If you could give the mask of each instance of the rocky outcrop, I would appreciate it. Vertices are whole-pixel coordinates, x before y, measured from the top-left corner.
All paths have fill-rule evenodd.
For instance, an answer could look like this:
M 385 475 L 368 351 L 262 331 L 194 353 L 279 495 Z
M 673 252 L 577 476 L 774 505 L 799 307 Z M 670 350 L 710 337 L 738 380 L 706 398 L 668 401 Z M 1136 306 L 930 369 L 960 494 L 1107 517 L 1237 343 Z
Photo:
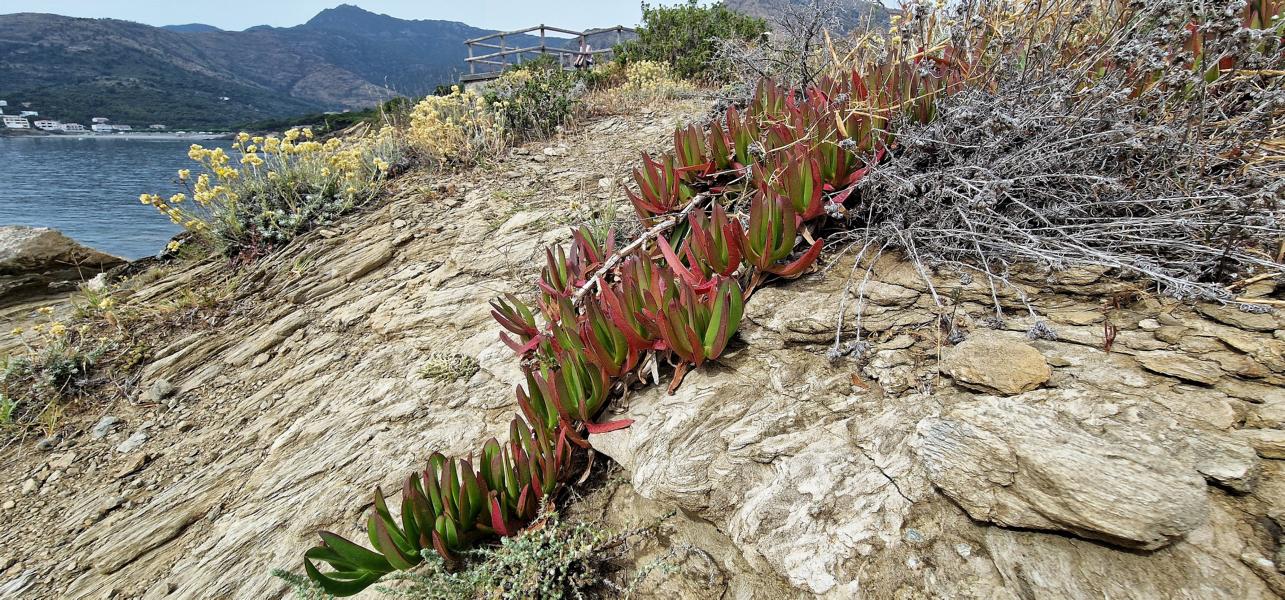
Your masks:
M 1101 299 L 1137 292 L 1100 270 L 1016 273 L 1015 288 L 996 289 L 941 273 L 936 287 L 958 302 L 943 316 L 913 266 L 887 253 L 871 266 L 836 256 L 828 269 L 753 293 L 739 338 L 722 358 L 691 372 L 672 396 L 661 385 L 638 390 L 612 406 L 634 426 L 590 439 L 623 470 L 568 510 L 619 529 L 675 512 L 626 562 L 641 568 L 666 562 L 644 580 L 643 597 L 674 599 L 883 598 L 1272 598 L 1281 593 L 1279 530 L 1285 510 L 1285 464 L 1278 456 L 1285 342 L 1273 321 L 1141 298 L 1104 311 Z M 527 291 L 539 272 L 541 245 L 567 237 L 563 224 L 583 219 L 582 205 L 621 197 L 613 188 L 645 147 L 665 145 L 679 116 L 599 119 L 551 153 L 532 147 L 497 162 L 502 178 L 467 172 L 444 180 L 407 175 L 390 203 L 299 241 L 246 273 L 226 320 L 177 334 L 158 346 L 129 401 L 87 413 L 49 451 L 0 454 L 0 509 L 7 540 L 0 552 L 0 593 L 22 598 L 278 598 L 286 588 L 268 569 L 295 569 L 318 528 L 361 539 L 374 485 L 391 490 L 433 451 L 467 454 L 480 438 L 505 432 L 520 374 L 511 352 L 499 343 L 486 301 L 498 293 Z M 221 275 L 222 264 L 171 273 L 135 290 L 132 301 L 151 304 Z M 468 379 L 441 383 L 417 375 L 435 351 L 472 357 L 479 369 Z M 1031 338 L 1024 297 L 1046 318 L 1057 340 Z M 1006 307 L 1005 320 L 993 322 L 992 292 Z M 1115 332 L 1107 352 L 1107 321 Z
M 1274 435 L 1239 429 L 1247 418 L 1261 424 L 1275 422 L 1274 397 L 1282 388 L 1279 339 L 1267 332 L 1240 329 L 1180 306 L 1145 299 L 1124 310 L 1102 311 L 1094 296 L 1117 293 L 1110 278 L 1071 274 L 1068 285 L 1042 275 L 1021 291 L 1049 320 L 1057 340 L 1028 340 L 1033 318 L 1007 316 L 1002 331 L 988 328 L 990 289 L 963 286 L 954 324 L 967 340 L 952 347 L 941 329 L 927 288 L 908 264 L 887 256 L 874 265 L 864 290 L 841 274 L 864 271 L 842 261 L 819 275 L 755 293 L 742 334 L 748 345 L 689 376 L 673 396 L 652 389 L 636 394 L 610 418 L 634 418 L 632 428 L 593 437 L 595 447 L 622 463 L 639 494 L 693 511 L 728 533 L 747 556 L 756 557 L 797 588 L 822 597 L 916 597 L 1049 598 L 1272 598 L 1278 593 L 1274 563 L 1245 558 L 1276 554 L 1279 540 L 1265 515 L 1283 502 L 1275 496 L 1285 485 L 1272 456 Z M 1156 358 L 1208 362 L 1208 378 L 1162 364 Z M 841 348 L 855 348 L 857 356 L 830 363 L 824 357 L 837 341 Z M 1014 314 L 1026 312 L 1021 298 L 1013 291 L 1001 299 Z M 1104 351 L 1106 319 L 1117 328 L 1112 352 Z M 1160 339 L 1163 327 L 1182 327 L 1177 343 Z M 943 277 L 938 290 L 960 285 Z
M 75 288 L 75 284 L 92 278 L 97 274 L 124 263 L 124 259 L 89 249 L 53 229 L 22 226 L 0 226 L 0 308 L 33 296 L 44 295 Z

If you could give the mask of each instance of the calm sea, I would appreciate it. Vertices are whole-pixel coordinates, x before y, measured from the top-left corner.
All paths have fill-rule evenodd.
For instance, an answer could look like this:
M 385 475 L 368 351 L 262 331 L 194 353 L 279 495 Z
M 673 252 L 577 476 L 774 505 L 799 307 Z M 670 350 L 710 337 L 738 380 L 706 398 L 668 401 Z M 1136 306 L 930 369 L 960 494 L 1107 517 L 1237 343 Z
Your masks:
M 138 196 L 145 192 L 167 195 L 180 191 L 175 171 L 194 165 L 186 156 L 192 140 L 159 140 L 53 137 L 0 138 L 0 225 L 29 225 L 55 228 L 87 246 L 112 254 L 131 259 L 157 254 L 180 229 L 153 208 L 139 203 Z M 196 141 L 206 147 L 227 146 L 227 141 Z

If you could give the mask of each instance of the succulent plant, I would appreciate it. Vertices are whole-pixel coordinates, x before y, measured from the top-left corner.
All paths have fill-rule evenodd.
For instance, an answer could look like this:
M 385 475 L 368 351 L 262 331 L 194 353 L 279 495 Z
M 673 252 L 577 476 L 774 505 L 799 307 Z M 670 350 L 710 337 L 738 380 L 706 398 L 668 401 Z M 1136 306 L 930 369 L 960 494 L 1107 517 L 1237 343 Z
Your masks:
M 769 189 L 760 189 L 752 199 L 749 226 L 741 245 L 748 263 L 761 273 L 768 273 L 788 278 L 797 277 L 818 258 L 823 244 L 822 240 L 816 240 L 803 255 L 787 264 L 779 264 L 792 254 L 798 230 L 795 211 L 790 200 L 775 194 Z
M 650 226 L 656 216 L 676 211 L 694 196 L 694 191 L 683 182 L 683 175 L 675 165 L 675 158 L 673 154 L 663 154 L 659 160 L 654 160 L 644 152 L 642 156 L 643 164 L 632 172 L 639 189 L 638 195 L 626 187 L 626 193 L 642 221 Z

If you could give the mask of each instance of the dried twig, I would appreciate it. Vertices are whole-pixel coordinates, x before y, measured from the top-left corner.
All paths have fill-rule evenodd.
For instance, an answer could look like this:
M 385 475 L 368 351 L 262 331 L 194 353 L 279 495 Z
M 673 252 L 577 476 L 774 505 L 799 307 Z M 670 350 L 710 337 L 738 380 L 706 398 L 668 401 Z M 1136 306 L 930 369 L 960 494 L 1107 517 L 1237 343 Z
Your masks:
M 627 256 L 648 241 L 667 231 L 685 219 L 690 212 L 710 197 L 703 193 L 695 196 L 680 212 L 671 214 L 660 221 L 632 242 L 616 252 L 601 265 L 587 282 L 578 289 L 572 298 L 573 305 L 579 305 L 591 289 L 597 289 L 601 284 L 601 280 Z

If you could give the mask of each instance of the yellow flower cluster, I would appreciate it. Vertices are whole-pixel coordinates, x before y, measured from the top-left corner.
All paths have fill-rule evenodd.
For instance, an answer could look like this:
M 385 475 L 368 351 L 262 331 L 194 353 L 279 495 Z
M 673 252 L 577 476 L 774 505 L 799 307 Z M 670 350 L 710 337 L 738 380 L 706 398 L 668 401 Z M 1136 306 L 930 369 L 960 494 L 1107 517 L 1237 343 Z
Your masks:
M 497 153 L 503 146 L 504 126 L 481 96 L 471 91 L 463 91 L 457 86 L 452 86 L 450 95 L 426 97 L 412 109 L 408 140 L 411 146 L 423 156 L 436 162 L 469 162 L 483 155 Z
M 191 195 L 180 193 L 166 198 L 153 194 L 141 194 L 140 202 L 153 206 L 176 223 L 193 232 L 236 239 L 244 235 L 265 235 L 263 228 L 285 223 L 284 227 L 295 228 L 316 218 L 314 214 L 294 214 L 299 210 L 315 210 L 319 204 L 332 213 L 357 204 L 373 196 L 389 169 L 389 160 L 401 156 L 402 139 L 394 128 L 386 127 L 375 134 L 346 140 L 334 138 L 321 143 L 310 128 L 292 128 L 281 135 L 255 136 L 242 132 L 233 139 L 230 153 L 222 148 L 207 148 L 193 143 L 187 156 L 201 167 L 194 179 L 192 169 L 178 171 L 178 178 Z M 247 215 L 255 215 L 262 223 L 247 223 Z M 284 233 L 275 239 L 288 239 Z
M 667 63 L 655 61 L 637 61 L 627 64 L 624 70 L 625 78 L 624 87 L 626 91 L 648 97 L 659 98 L 671 98 L 693 92 L 695 87 L 689 83 L 679 79 L 675 76 Z

